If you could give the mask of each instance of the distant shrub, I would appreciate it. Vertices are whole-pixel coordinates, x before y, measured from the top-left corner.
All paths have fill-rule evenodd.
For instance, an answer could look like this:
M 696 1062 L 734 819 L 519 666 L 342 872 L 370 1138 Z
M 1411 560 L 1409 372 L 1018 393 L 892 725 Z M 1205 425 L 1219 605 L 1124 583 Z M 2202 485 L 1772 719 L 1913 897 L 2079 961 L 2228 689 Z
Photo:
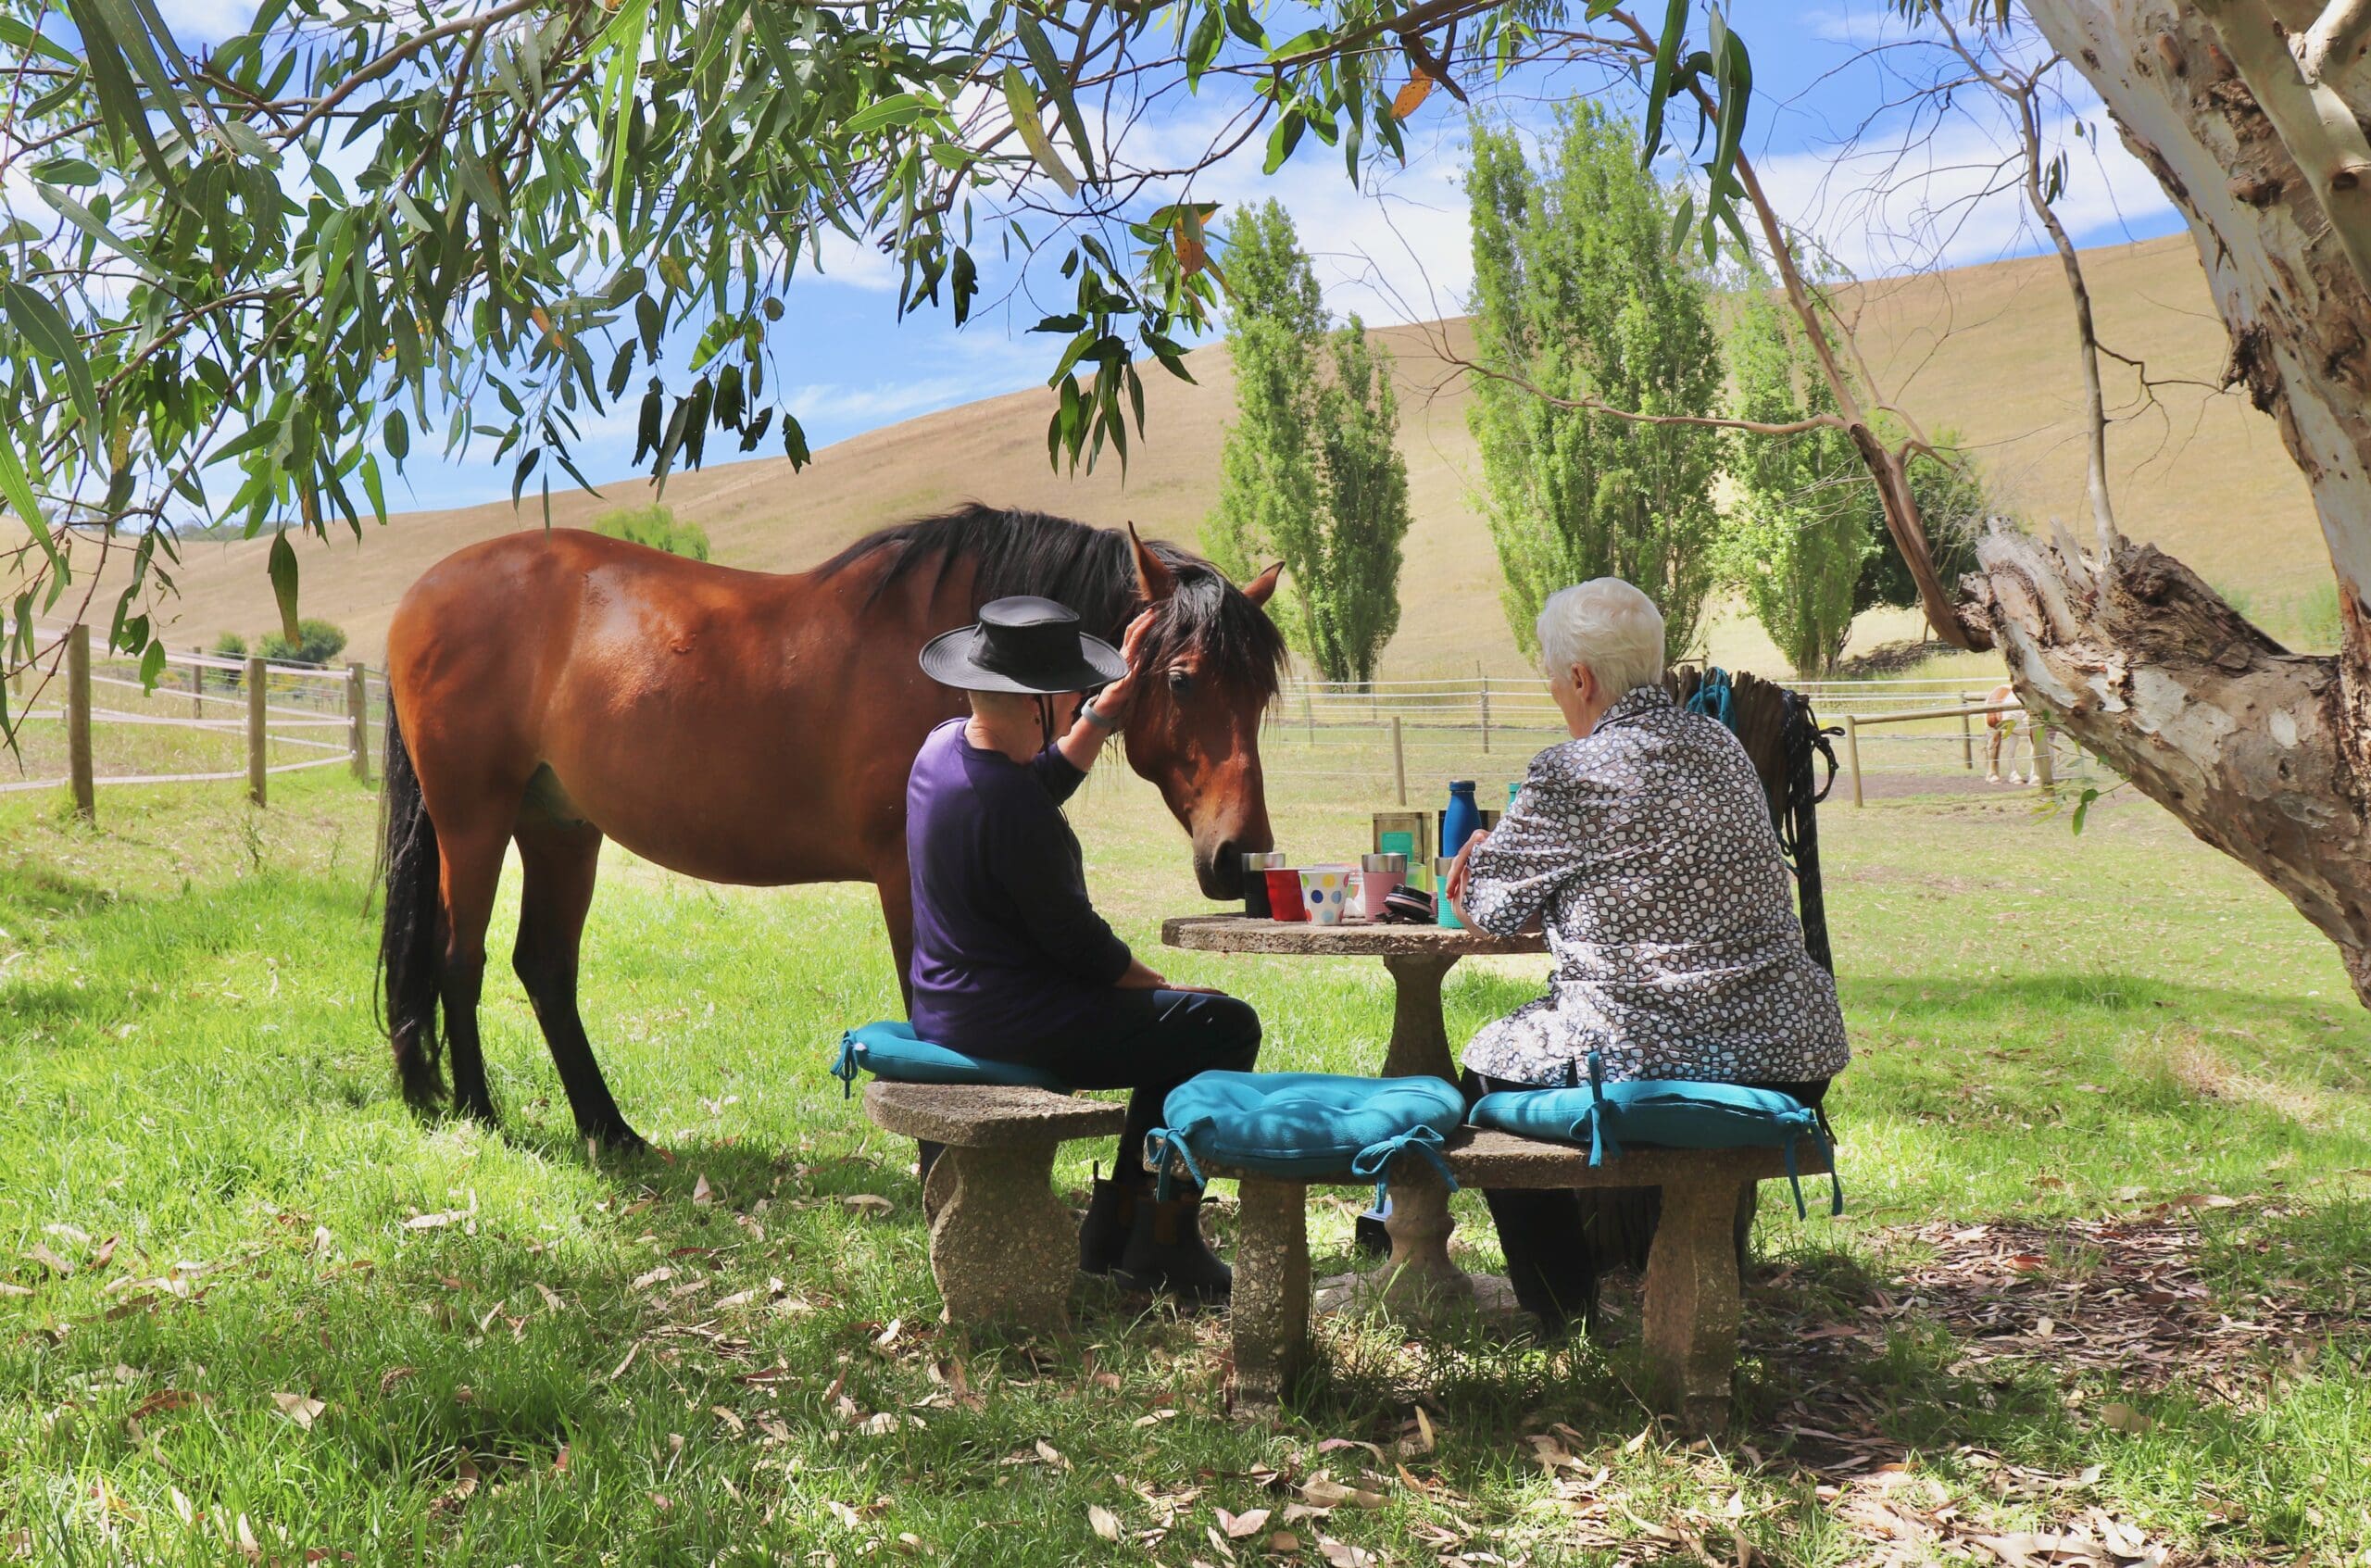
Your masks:
M 216 641 L 209 651 L 212 656 L 219 658 L 243 659 L 248 656 L 248 646 L 245 639 L 236 633 L 223 633 Z
M 281 633 L 270 633 L 261 636 L 257 648 L 257 655 L 269 660 L 327 665 L 347 646 L 347 634 L 332 624 L 318 619 L 305 619 L 298 622 L 298 638 L 293 643 Z
M 594 531 L 606 536 L 659 549 L 670 554 L 701 561 L 710 560 L 710 544 L 705 530 L 696 522 L 678 521 L 670 508 L 656 504 L 644 507 L 619 508 L 602 514 L 595 521 Z

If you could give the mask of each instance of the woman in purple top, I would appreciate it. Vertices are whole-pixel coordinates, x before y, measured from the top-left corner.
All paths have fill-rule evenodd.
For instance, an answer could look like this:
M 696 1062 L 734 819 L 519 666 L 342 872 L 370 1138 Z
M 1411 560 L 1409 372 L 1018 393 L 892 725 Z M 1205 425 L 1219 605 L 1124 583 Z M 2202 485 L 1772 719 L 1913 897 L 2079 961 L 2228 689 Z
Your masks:
M 1202 1299 L 1226 1296 L 1231 1278 L 1200 1236 L 1198 1190 L 1157 1202 L 1141 1164 L 1144 1141 L 1171 1089 L 1204 1070 L 1250 1070 L 1261 1038 L 1258 1016 L 1247 1003 L 1213 991 L 1171 985 L 1131 953 L 1090 904 L 1079 844 L 1060 810 L 1125 715 L 1135 687 L 1135 659 L 1153 621 L 1149 611 L 1128 628 L 1123 654 L 1080 630 L 1077 615 L 1054 601 L 1021 596 L 985 604 L 979 623 L 935 638 L 921 654 L 924 672 L 968 694 L 972 715 L 940 724 L 922 744 L 909 778 L 907 829 L 913 909 L 910 1016 L 918 1035 L 970 1055 L 1044 1068 L 1076 1088 L 1132 1088 L 1111 1182 L 1098 1181 L 1081 1236 L 1082 1266 L 1135 1288 L 1167 1290 Z

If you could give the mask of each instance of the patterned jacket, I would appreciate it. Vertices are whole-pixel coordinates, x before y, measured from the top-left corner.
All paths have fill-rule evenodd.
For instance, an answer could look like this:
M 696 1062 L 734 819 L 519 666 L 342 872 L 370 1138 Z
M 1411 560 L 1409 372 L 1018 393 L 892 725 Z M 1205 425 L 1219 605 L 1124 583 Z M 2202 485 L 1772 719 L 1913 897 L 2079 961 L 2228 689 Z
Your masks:
M 1463 1056 L 1468 1068 L 1492 1077 L 1546 1085 L 1585 1082 L 1587 1054 L 1599 1050 L 1608 1080 L 1662 1078 L 1754 1083 L 1800 1083 L 1831 1078 L 1850 1057 L 1832 977 L 1808 956 L 1785 867 L 1753 766 L 1739 743 L 1715 720 L 1682 711 L 1660 686 L 1637 686 L 1615 701 L 1587 737 L 1554 746 L 1535 757 L 1517 798 L 1470 862 L 1466 907 L 1476 927 L 1510 936 L 1538 915 L 1556 964 L 1548 995 L 1478 1030 Z

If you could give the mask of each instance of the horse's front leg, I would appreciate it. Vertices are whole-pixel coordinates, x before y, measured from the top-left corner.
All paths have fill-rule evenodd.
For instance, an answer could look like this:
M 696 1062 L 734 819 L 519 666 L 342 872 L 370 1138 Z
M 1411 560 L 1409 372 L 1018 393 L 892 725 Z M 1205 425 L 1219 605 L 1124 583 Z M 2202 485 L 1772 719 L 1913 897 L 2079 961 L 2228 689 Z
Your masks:
M 593 894 L 602 834 L 587 823 L 521 823 L 516 832 L 524 872 L 521 915 L 512 965 L 527 991 L 570 1102 L 579 1135 L 614 1151 L 634 1153 L 648 1147 L 622 1117 L 594 1056 L 577 1008 L 581 937 Z

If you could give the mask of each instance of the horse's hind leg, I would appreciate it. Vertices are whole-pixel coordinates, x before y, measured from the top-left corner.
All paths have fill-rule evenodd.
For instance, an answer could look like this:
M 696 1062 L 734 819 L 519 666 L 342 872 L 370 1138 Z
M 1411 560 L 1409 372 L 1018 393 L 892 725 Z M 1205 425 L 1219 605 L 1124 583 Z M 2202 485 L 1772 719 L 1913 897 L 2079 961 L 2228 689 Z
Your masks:
M 484 937 L 502 867 L 507 836 L 469 826 L 451 832 L 440 830 L 438 843 L 443 864 L 445 952 L 439 981 L 457 1108 L 464 1113 L 490 1126 L 497 1120 L 486 1081 L 477 1014 L 485 960 Z
M 528 993 L 571 1105 L 579 1134 L 613 1150 L 631 1151 L 647 1147 L 621 1116 L 593 1054 L 576 1006 L 581 936 L 594 890 L 602 834 L 589 824 L 523 822 L 515 830 L 525 872 L 518 938 L 513 956 L 514 968 Z

